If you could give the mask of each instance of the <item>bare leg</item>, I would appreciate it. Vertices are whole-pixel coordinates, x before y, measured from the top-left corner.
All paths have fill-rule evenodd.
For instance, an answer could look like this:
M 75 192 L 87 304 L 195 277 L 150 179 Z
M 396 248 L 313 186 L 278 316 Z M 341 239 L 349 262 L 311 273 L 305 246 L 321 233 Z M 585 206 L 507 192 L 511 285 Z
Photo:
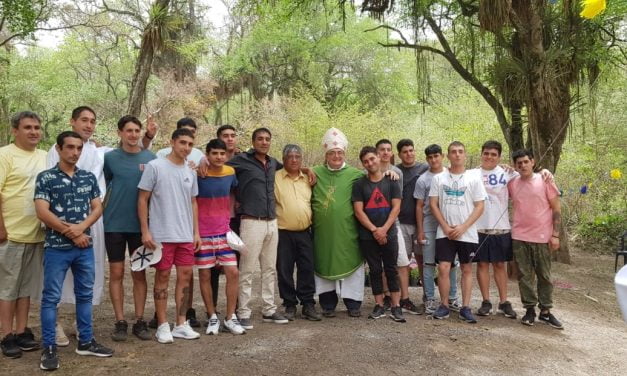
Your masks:
M 124 320 L 124 308 L 123 310 L 124 300 L 123 278 L 124 276 L 124 262 L 109 262 L 110 269 L 109 286 L 110 296 L 113 307 L 115 317 L 116 321 Z
M 16 310 L 16 301 L 0 300 L 0 329 L 2 338 L 9 334 L 13 332 L 13 321 L 15 316 Z
M 490 300 L 489 293 L 489 283 L 490 285 L 489 276 L 489 262 L 479 262 L 477 265 L 477 279 L 482 297 L 484 301 L 486 300 Z
M 401 267 L 397 267 L 398 275 L 399 275 L 400 289 L 400 297 L 403 299 L 408 299 L 409 297 L 409 267 L 407 266 L 403 266 Z
M 468 307 L 470 303 L 472 287 L 472 264 L 470 263 L 460 264 L 460 268 L 462 272 L 461 284 L 462 288 L 462 305 Z
M 170 275 L 170 269 L 166 270 L 157 270 L 155 276 L 154 293 L 154 297 L 155 309 L 157 318 L 158 326 L 166 322 L 167 322 L 166 310 L 167 308 L 168 286 Z
M 145 270 L 137 272 L 130 272 L 133 279 L 133 293 L 135 314 L 135 318 L 142 321 L 146 302 L 147 292 L 147 283 Z
M 192 266 L 176 266 L 177 274 L 175 293 L 176 310 L 177 314 L 176 319 L 176 325 L 182 325 L 186 320 L 186 311 L 190 308 L 189 301 L 190 288 L 189 286 L 193 271 Z
M 449 275 L 451 266 L 451 262 L 440 262 L 438 265 L 438 288 L 440 295 L 441 304 L 442 304 L 448 307 L 449 294 L 450 288 L 450 284 Z
M 223 268 L 226 278 L 226 289 L 227 305 L 227 319 L 230 319 L 235 312 L 239 290 L 238 282 L 239 278 L 239 272 L 236 266 L 224 266 Z
M 198 269 L 200 290 L 203 301 L 205 305 L 205 309 L 209 316 L 213 315 L 215 312 L 215 308 L 213 304 L 213 294 L 211 280 L 211 273 L 212 269 L 208 268 Z
M 391 296 L 392 306 L 394 307 L 398 307 L 400 304 L 400 298 L 401 294 L 398 290 L 397 292 L 391 292 Z
M 16 328 L 16 333 L 19 334 L 24 333 L 25 329 L 27 325 L 29 308 L 30 308 L 30 297 L 24 297 L 22 298 L 18 298 L 16 304 L 15 312 Z
M 508 298 L 507 295 L 507 270 L 505 262 L 497 262 L 492 264 L 493 266 L 494 277 L 497 287 L 499 295 L 500 303 L 506 302 Z

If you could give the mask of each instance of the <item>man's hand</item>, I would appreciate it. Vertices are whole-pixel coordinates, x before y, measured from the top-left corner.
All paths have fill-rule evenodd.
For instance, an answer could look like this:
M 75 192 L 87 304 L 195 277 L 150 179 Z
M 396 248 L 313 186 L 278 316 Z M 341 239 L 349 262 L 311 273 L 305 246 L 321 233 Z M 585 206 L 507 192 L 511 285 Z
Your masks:
M 153 250 L 157 248 L 157 245 L 152 236 L 149 230 L 145 233 L 142 233 L 142 242 L 145 247 Z
M 65 230 L 61 233 L 65 236 L 71 239 L 74 239 L 85 233 L 86 228 L 80 224 L 73 224 L 65 222 L 62 223 L 67 226 Z
M 388 176 L 392 181 L 398 181 L 400 178 L 400 176 L 395 172 L 391 170 L 388 170 L 384 172 L 384 176 Z
M 545 182 L 549 182 L 554 180 L 554 176 L 553 175 L 550 171 L 546 169 L 542 169 L 540 172 L 541 177 L 542 177 Z
M 560 239 L 557 237 L 552 236 L 549 242 L 549 246 L 550 250 L 555 251 L 557 251 L 560 247 Z
M 377 241 L 380 241 L 382 239 L 387 238 L 387 232 L 382 229 L 384 228 L 380 227 L 378 227 L 372 232 L 374 237 Z M 384 242 L 383 244 L 385 244 Z
M 450 240 L 455 240 L 459 238 L 467 231 L 467 227 L 464 224 L 460 225 L 451 226 L 451 230 L 449 232 L 447 236 Z
M 202 243 L 201 238 L 199 234 L 195 234 L 194 237 L 194 252 L 196 253 L 200 251 Z
M 192 170 L 196 170 L 197 168 L 196 164 L 191 160 L 189 160 L 187 164 Z
M 425 237 L 424 231 L 417 231 L 417 241 L 419 245 L 422 245 L 426 238 Z
M 504 169 L 506 173 L 511 174 L 515 172 L 515 169 L 509 165 L 507 164 L 500 164 L 499 166 Z
M 4 243 L 8 238 L 8 234 L 4 225 L 3 225 L 1 226 L 0 227 L 0 244 Z
M 73 243 L 78 247 L 81 248 L 85 248 L 89 247 L 90 238 L 87 234 L 81 233 L 80 235 L 72 239 Z
M 200 159 L 198 167 L 197 168 L 197 175 L 202 178 L 203 178 L 209 175 L 209 164 L 205 156 L 204 156 Z
M 311 168 L 310 168 L 306 170 L 306 174 L 307 174 L 310 186 L 314 186 L 316 184 L 317 180 L 317 178 L 315 174 Z
M 145 136 L 149 138 L 149 139 L 153 139 L 155 137 L 158 130 L 158 126 L 153 117 L 152 114 L 149 114 L 147 119 Z

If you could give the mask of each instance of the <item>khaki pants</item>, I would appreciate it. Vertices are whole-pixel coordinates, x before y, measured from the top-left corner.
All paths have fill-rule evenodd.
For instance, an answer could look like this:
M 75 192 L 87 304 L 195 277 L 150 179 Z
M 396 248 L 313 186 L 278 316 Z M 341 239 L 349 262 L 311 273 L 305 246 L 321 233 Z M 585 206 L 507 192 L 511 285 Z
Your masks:
M 247 252 L 241 255 L 239 267 L 239 307 L 237 312 L 239 318 L 250 318 L 252 313 L 249 307 L 252 291 L 252 284 L 253 274 L 259 261 L 261 272 L 261 294 L 263 302 L 262 311 L 262 315 L 269 316 L 276 312 L 276 306 L 274 302 L 274 292 L 276 280 L 276 267 L 278 236 L 277 220 L 259 220 L 244 218 L 241 220 L 240 235 L 247 248 Z
M 553 285 L 551 279 L 551 263 L 550 252 L 547 244 L 539 243 L 535 243 L 513 240 L 513 256 L 518 268 L 518 281 L 522 303 L 525 308 L 530 308 L 539 305 L 540 309 L 549 309 L 553 307 L 552 295 L 553 289 Z

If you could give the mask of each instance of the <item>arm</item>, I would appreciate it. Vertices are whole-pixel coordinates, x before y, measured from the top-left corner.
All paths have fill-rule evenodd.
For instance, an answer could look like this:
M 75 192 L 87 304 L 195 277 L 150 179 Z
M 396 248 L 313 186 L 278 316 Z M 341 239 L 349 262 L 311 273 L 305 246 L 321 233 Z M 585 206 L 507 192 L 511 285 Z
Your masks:
M 314 186 L 316 184 L 317 178 L 313 170 L 307 167 L 302 167 L 300 170 L 302 173 L 308 176 L 310 186 Z
M 152 115 L 149 115 L 147 121 L 146 126 L 146 130 L 142 139 L 142 145 L 144 149 L 150 149 L 152 145 L 152 142 L 157 133 L 158 127 L 157 123 L 154 121 Z
M 354 201 L 353 204 L 354 212 L 357 219 L 361 225 L 370 231 L 377 242 L 382 245 L 387 243 L 387 236 L 384 232 L 382 237 L 381 233 L 377 227 L 373 224 L 365 213 L 363 209 L 363 201 Z
M 0 198 L 0 244 L 4 243 L 8 238 L 8 234 L 6 229 L 2 213 L 2 205 L 1 201 L 2 201 Z
M 420 243 L 425 240 L 424 227 L 424 215 L 423 211 L 424 207 L 424 200 L 420 199 L 416 199 L 416 211 L 417 233 L 417 239 L 419 243 Z
M 463 235 L 468 229 L 471 226 L 477 221 L 482 214 L 484 209 L 485 202 L 483 201 L 474 201 L 474 206 L 473 210 L 467 220 L 463 224 L 456 226 L 450 231 L 448 235 L 449 239 L 455 240 Z
M 552 236 L 549 242 L 550 249 L 554 250 L 558 250 L 560 247 L 560 240 L 559 238 L 561 222 L 561 213 L 560 198 L 561 197 L 557 196 L 552 199 L 549 202 L 552 210 L 553 230 Z
M 442 228 L 444 234 L 448 237 L 449 233 L 452 229 L 446 222 L 439 208 L 439 196 L 429 196 L 431 212 L 439 224 Z
M 152 192 L 139 189 L 138 198 L 138 216 L 139 218 L 142 236 L 142 242 L 146 248 L 155 249 L 157 245 L 153 239 L 149 229 L 148 222 L 148 202 L 151 196 Z
M 397 198 L 392 198 L 391 203 L 392 208 L 384 225 L 380 228 L 384 233 L 386 237 L 387 233 L 396 220 L 400 211 L 401 199 Z
M 57 230 L 67 237 L 74 240 L 76 238 L 84 234 L 84 233 L 89 227 L 95 223 L 102 214 L 103 211 L 102 204 L 100 197 L 98 197 L 91 200 L 90 203 L 91 208 L 90 213 L 83 221 L 77 224 L 73 224 L 64 222 L 61 222 L 65 224 L 66 228 L 62 231 Z
M 201 247 L 201 240 L 199 232 L 198 211 L 198 207 L 196 197 L 192 197 L 191 201 L 192 205 L 193 216 L 194 236 L 194 246 L 195 252 L 199 251 Z

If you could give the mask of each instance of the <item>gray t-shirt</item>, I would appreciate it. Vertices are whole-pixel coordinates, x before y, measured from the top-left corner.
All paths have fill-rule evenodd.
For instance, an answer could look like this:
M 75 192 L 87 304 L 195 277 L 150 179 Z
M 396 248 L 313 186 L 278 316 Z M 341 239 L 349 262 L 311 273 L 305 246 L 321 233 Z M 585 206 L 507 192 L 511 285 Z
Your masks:
M 191 200 L 198 195 L 198 186 L 195 172 L 186 165 L 176 165 L 166 158 L 158 158 L 149 162 L 146 166 L 138 186 L 139 189 L 152 192 L 149 207 L 149 228 L 154 240 L 159 242 L 178 243 L 184 243 L 193 242 L 193 214 Z
M 437 232 L 438 222 L 432 214 L 429 201 L 429 193 L 433 177 L 437 175 L 428 170 L 417 179 L 414 191 L 414 198 L 417 200 L 423 200 L 424 204 L 423 209 L 423 228 L 425 232 Z M 443 172 L 447 171 L 446 167 Z

